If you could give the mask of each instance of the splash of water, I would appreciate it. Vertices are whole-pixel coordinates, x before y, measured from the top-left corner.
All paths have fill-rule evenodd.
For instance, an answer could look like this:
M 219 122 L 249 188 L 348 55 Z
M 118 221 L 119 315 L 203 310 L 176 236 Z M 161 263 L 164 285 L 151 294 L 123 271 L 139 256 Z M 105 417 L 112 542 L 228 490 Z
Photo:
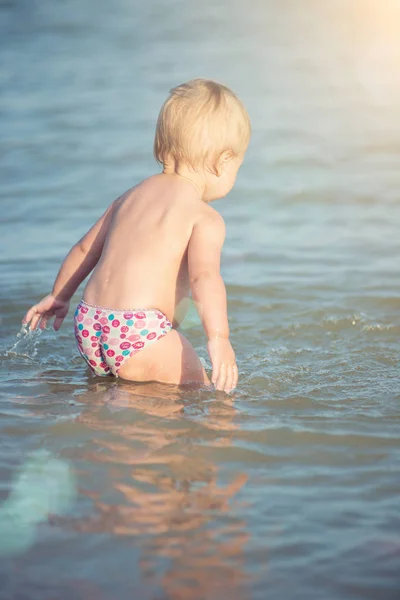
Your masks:
M 6 351 L 6 356 L 13 355 L 33 359 L 37 356 L 38 350 L 39 340 L 43 330 L 37 329 L 31 331 L 27 325 L 23 325 L 16 336 L 17 340 L 10 349 Z

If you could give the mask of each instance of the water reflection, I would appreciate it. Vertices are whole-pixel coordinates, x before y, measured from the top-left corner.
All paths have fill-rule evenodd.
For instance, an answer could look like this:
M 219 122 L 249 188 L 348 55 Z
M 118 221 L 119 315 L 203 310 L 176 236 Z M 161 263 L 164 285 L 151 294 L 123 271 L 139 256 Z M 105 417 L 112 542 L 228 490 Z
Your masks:
M 119 384 L 97 384 L 78 399 L 86 406 L 78 420 L 92 431 L 92 445 L 82 458 L 88 462 L 82 491 L 93 503 L 93 516 L 78 521 L 73 526 L 82 532 L 108 533 L 118 537 L 130 537 L 134 545 L 141 548 L 140 569 L 144 584 L 157 582 L 168 598 L 188 599 L 232 597 L 244 598 L 248 575 L 245 571 L 245 547 L 249 539 L 246 522 L 235 514 L 235 498 L 248 479 L 244 473 L 237 473 L 221 481 L 222 474 L 215 458 L 215 449 L 230 446 L 236 426 L 234 398 L 213 399 L 205 404 L 200 402 L 201 393 L 157 384 Z M 103 486 L 90 484 L 90 478 L 98 468 L 92 463 L 100 463 L 108 475 Z

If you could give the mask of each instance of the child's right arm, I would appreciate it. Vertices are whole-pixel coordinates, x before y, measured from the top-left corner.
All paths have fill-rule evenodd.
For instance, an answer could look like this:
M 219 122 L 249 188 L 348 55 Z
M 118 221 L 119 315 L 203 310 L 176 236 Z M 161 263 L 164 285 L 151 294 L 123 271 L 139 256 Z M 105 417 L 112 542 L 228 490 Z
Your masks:
M 94 268 L 100 257 L 112 218 L 116 200 L 95 224 L 72 248 L 64 260 L 54 283 L 52 293 L 30 308 L 23 319 L 23 324 L 30 324 L 30 329 L 35 329 L 40 321 L 40 328 L 44 329 L 49 319 L 55 316 L 54 329 L 58 330 L 68 312 L 70 300 L 80 284 Z
M 227 311 L 227 303 L 225 286 L 220 273 L 220 262 L 221 252 L 225 237 L 225 225 L 222 217 L 218 213 L 214 212 L 205 216 L 195 225 L 189 242 L 188 253 L 189 274 L 193 298 L 199 312 L 208 340 L 208 350 L 212 364 L 212 381 L 217 390 L 222 390 L 228 393 L 237 386 L 238 374 L 235 355 L 229 340 L 229 329 Z

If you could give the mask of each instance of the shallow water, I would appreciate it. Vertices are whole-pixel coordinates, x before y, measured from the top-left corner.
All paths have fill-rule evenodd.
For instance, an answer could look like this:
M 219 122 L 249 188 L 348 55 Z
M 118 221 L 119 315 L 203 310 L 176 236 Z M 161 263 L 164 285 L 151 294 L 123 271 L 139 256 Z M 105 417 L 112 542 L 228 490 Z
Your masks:
M 16 471 L 39 449 L 69 465 L 77 482 L 76 497 L 68 510 L 40 521 L 14 554 L 1 539 L 0 598 L 5 599 L 254 599 L 395 599 L 400 592 L 399 429 L 400 188 L 400 6 L 397 0 L 203 1 L 99 2 L 11 0 L 0 2 L 0 188 L 1 416 L 0 499 L 5 501 L 13 489 Z M 59 333 L 17 336 L 25 309 L 49 290 L 62 257 L 113 198 L 155 170 L 151 152 L 156 115 L 169 87 L 198 75 L 222 80 L 238 92 L 248 107 L 255 132 L 234 192 L 215 205 L 228 222 L 222 269 L 228 286 L 232 340 L 237 352 L 241 383 L 234 395 L 92 379 L 75 350 L 70 318 Z M 208 365 L 203 333 L 195 316 L 183 328 Z

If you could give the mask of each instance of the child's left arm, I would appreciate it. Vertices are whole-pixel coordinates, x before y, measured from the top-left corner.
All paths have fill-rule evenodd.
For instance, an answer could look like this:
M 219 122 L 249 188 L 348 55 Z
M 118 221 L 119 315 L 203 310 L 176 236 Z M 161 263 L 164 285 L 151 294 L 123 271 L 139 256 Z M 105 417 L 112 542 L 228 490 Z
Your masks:
M 38 303 L 30 308 L 23 319 L 23 324 L 30 324 L 30 329 L 36 329 L 40 321 L 40 328 L 44 329 L 49 319 L 56 317 L 53 326 L 57 332 L 68 312 L 70 300 L 78 287 L 93 269 L 100 258 L 109 227 L 111 222 L 116 202 L 114 202 L 94 225 L 72 248 L 64 260 L 54 283 L 52 292 Z

